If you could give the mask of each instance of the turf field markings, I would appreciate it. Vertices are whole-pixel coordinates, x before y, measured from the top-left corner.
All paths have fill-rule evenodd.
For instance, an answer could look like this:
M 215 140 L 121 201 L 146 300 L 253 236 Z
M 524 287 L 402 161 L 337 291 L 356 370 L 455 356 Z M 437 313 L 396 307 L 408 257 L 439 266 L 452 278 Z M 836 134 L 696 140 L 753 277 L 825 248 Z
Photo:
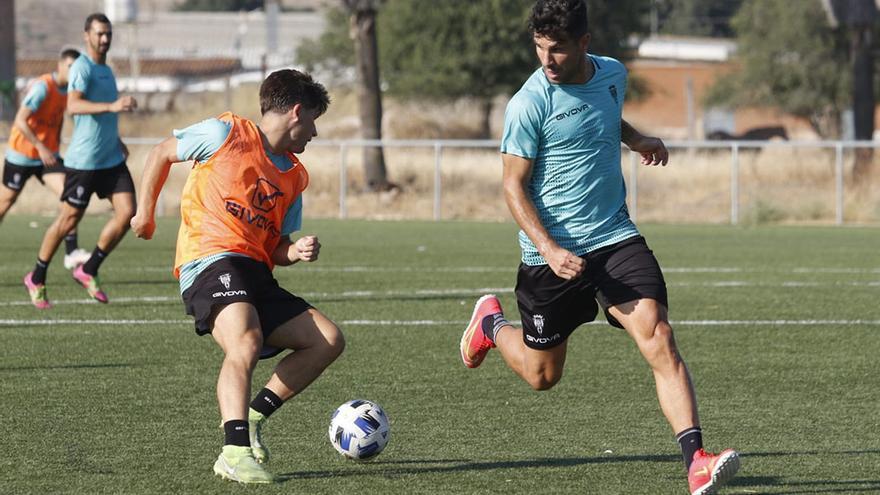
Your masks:
M 682 320 L 670 322 L 674 326 L 818 326 L 833 325 L 856 326 L 880 326 L 880 320 L 860 319 L 847 320 L 841 319 L 783 319 L 779 320 Z M 180 324 L 192 325 L 192 320 L 186 319 L 158 319 L 154 320 L 138 319 L 26 319 L 0 319 L 0 326 L 37 326 L 60 325 L 172 325 Z M 381 320 L 355 319 L 338 321 L 341 326 L 459 326 L 468 324 L 466 320 Z M 607 325 L 605 321 L 594 321 L 587 325 Z
M 324 272 L 343 273 L 416 273 L 420 272 L 431 273 L 447 272 L 470 273 L 516 273 L 516 265 L 504 266 L 461 266 L 439 267 L 407 266 L 371 266 L 353 265 L 351 266 L 303 266 L 295 268 L 296 271 L 320 273 Z M 808 274 L 812 273 L 831 274 L 880 274 L 880 267 L 865 268 L 851 267 L 805 267 L 783 268 L 758 268 L 724 267 L 664 267 L 663 272 L 669 273 L 785 273 Z M 142 266 L 120 271 L 141 272 L 170 273 L 171 269 L 167 266 Z M 12 271 L 21 269 L 10 266 L 0 267 L 1 271 Z M 112 270 L 120 270 L 117 266 Z

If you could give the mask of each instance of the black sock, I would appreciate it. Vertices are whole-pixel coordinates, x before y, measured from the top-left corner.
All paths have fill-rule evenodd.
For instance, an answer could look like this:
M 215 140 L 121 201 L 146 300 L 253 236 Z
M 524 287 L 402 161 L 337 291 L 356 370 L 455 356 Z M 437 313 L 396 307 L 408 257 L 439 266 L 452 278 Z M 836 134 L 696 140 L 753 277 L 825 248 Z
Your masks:
M 694 453 L 703 448 L 702 437 L 702 433 L 700 427 L 693 427 L 685 430 L 676 435 L 676 439 L 680 445 L 686 468 L 689 469 L 693 459 Z
M 273 392 L 267 388 L 263 388 L 254 398 L 250 405 L 251 408 L 259 412 L 267 418 L 285 403 Z
M 101 264 L 104 260 L 108 254 L 96 246 L 90 258 L 82 267 L 85 273 L 93 276 L 97 275 L 98 270 Z
M 496 314 L 488 315 L 482 319 L 481 326 L 483 333 L 494 343 L 498 331 L 504 326 L 509 325 L 509 322 L 504 317 L 503 313 L 494 313 Z
M 225 445 L 230 445 L 250 447 L 248 420 L 231 420 L 224 423 L 225 441 Z
M 38 258 L 31 279 L 33 283 L 38 284 L 45 284 L 47 270 L 49 263 L 48 261 L 44 261 Z
M 76 232 L 71 232 L 64 238 L 65 246 L 65 254 L 69 255 L 78 248 L 78 238 Z

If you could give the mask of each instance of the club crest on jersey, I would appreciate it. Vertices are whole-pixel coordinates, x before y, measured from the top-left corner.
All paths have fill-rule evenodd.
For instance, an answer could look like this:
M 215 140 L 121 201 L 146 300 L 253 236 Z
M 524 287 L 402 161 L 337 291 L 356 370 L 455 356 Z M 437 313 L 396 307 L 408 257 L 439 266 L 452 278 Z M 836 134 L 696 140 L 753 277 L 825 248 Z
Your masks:
M 539 315 L 534 315 L 533 320 L 536 329 L 539 335 L 543 335 L 544 323 L 544 319 L 543 315 L 537 314 Z
M 256 184 L 251 200 L 253 207 L 258 210 L 265 212 L 268 212 L 275 208 L 277 198 L 283 196 L 283 194 L 278 187 L 263 178 L 259 178 Z
M 225 274 L 221 274 L 218 278 L 219 280 L 227 290 L 230 288 L 231 280 L 231 274 L 227 273 L 223 273 Z
M 619 104 L 618 99 L 618 95 L 617 90 L 615 85 L 612 85 L 608 87 L 608 89 L 616 104 Z

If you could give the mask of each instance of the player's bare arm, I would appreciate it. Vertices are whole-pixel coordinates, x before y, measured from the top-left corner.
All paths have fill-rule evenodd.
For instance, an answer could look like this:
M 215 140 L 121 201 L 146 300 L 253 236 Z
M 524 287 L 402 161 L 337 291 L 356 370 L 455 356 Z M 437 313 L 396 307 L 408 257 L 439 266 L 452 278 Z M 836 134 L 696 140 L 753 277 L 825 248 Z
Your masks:
M 300 261 L 312 262 L 317 260 L 319 255 L 321 245 L 316 236 L 309 235 L 300 238 L 294 242 L 289 237 L 285 236 L 280 240 L 278 245 L 272 254 L 273 261 L 276 265 L 283 266 L 288 266 L 296 263 Z
M 155 230 L 155 208 L 159 194 L 167 179 L 172 163 L 180 161 L 177 155 L 177 139 L 172 137 L 164 140 L 159 144 L 152 148 L 148 154 L 144 168 L 138 200 L 137 214 L 131 219 L 131 228 L 137 237 L 150 240 Z
M 668 162 L 669 154 L 662 140 L 656 137 L 646 136 L 642 134 L 629 124 L 626 120 L 621 119 L 621 141 L 629 147 L 633 151 L 640 153 L 642 157 L 642 164 L 655 166 L 659 164 L 665 166 Z
M 49 167 L 57 165 L 57 159 L 54 153 L 46 147 L 44 143 L 39 140 L 27 123 L 27 119 L 33 114 L 32 110 L 26 106 L 22 105 L 17 112 L 14 119 L 14 125 L 20 130 L 22 134 L 30 143 L 34 145 L 38 152 L 42 163 Z
M 94 102 L 85 98 L 83 92 L 79 91 L 69 91 L 67 102 L 67 109 L 70 114 L 74 115 L 95 114 L 111 112 L 115 113 L 128 112 L 135 110 L 137 107 L 137 102 L 135 98 L 131 96 L 123 96 L 112 102 Z
M 503 184 L 505 199 L 513 217 L 520 227 L 532 241 L 555 274 L 564 279 L 572 279 L 581 275 L 585 267 L 584 259 L 561 247 L 549 234 L 541 222 L 536 209 L 527 192 L 528 183 L 530 179 L 533 166 L 533 160 L 513 155 L 502 153 L 503 167 Z

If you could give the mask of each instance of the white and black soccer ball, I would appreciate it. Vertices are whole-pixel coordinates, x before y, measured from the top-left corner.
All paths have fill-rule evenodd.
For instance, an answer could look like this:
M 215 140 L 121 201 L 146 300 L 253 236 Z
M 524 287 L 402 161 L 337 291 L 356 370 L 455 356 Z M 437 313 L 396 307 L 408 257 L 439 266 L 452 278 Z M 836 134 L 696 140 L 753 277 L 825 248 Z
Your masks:
M 388 418 L 383 409 L 377 404 L 367 400 L 352 400 L 341 405 L 332 414 L 328 432 L 331 443 L 338 452 L 347 458 L 360 461 L 372 459 L 380 453 L 386 446 L 390 437 L 390 430 Z

